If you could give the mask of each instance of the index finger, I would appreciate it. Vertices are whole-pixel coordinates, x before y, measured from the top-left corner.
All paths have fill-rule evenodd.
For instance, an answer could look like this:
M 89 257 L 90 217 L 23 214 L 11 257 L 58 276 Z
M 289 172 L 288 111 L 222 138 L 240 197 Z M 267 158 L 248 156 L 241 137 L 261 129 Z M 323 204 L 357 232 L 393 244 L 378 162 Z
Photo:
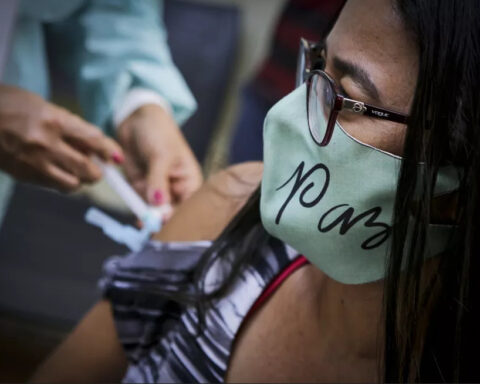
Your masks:
M 63 138 L 76 148 L 88 154 L 94 154 L 106 161 L 113 159 L 118 162 L 124 158 L 123 151 L 118 143 L 108 137 L 97 127 L 85 121 L 79 117 L 70 113 L 66 113 L 62 120 L 62 128 Z

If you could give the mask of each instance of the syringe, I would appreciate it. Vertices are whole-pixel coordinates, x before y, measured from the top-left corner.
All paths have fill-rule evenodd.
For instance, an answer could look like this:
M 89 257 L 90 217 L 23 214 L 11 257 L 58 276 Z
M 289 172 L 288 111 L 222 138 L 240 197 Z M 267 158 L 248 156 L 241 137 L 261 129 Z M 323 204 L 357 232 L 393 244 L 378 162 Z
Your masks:
M 141 220 L 148 215 L 149 207 L 125 179 L 116 167 L 110 164 L 105 163 L 96 157 L 94 157 L 94 162 L 101 168 L 104 179 L 114 192 L 121 198 L 131 211 L 135 214 L 137 218 Z
M 159 207 L 154 207 L 148 206 L 113 165 L 107 164 L 97 158 L 94 158 L 95 163 L 101 168 L 105 180 L 109 185 L 122 199 L 128 207 L 142 222 L 142 229 L 138 230 L 127 225 L 123 225 L 117 222 L 104 213 L 93 207 L 88 210 L 85 216 L 86 221 L 93 225 L 101 227 L 106 235 L 116 241 L 127 245 L 131 250 L 136 251 L 140 250 L 153 233 L 160 231 L 162 224 L 162 219 L 165 215 L 170 213 L 172 209 L 170 205 L 166 205 Z
M 116 167 L 106 163 L 94 156 L 94 161 L 101 169 L 105 180 L 112 189 L 124 202 L 127 206 L 144 225 L 150 226 L 153 228 L 158 226 L 151 221 L 158 221 L 160 226 L 163 217 L 172 210 L 171 205 L 165 205 L 157 207 L 148 206 L 144 201 L 125 179 L 124 177 Z

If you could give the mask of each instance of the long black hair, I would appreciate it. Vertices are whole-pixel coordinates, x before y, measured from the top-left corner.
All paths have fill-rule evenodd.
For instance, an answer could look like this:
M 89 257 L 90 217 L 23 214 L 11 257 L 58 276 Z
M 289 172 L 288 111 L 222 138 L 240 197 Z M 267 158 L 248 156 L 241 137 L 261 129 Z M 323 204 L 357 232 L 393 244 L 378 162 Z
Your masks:
M 480 271 L 478 263 L 480 211 L 479 203 L 480 171 L 480 105 L 479 101 L 480 79 L 480 3 L 476 0 L 396 0 L 396 8 L 417 42 L 419 53 L 419 71 L 417 87 L 403 154 L 403 163 L 399 179 L 394 216 L 392 247 L 385 282 L 385 338 L 384 363 L 385 381 L 478 381 L 480 376 L 473 347 L 478 347 L 480 341 L 477 329 L 480 325 L 477 302 L 480 298 L 476 276 Z M 455 228 L 449 247 L 432 263 L 424 264 L 427 230 L 433 216 L 432 207 L 437 203 L 433 198 L 433 189 L 439 168 L 446 165 L 454 165 L 460 170 L 458 191 L 443 209 L 450 209 L 452 222 Z M 425 162 L 426 172 L 421 181 L 417 178 L 418 162 Z M 410 246 L 405 249 L 408 232 L 412 233 Z
M 393 236 L 390 256 L 387 260 L 384 297 L 384 322 L 385 340 L 382 363 L 385 382 L 416 381 L 478 381 L 480 373 L 476 368 L 476 355 L 473 351 L 480 346 L 479 330 L 480 322 L 476 302 L 480 300 L 479 279 L 475 274 L 480 273 L 478 246 L 480 213 L 479 201 L 480 187 L 480 58 L 480 4 L 478 0 L 397 0 L 391 1 L 419 46 L 419 75 L 404 150 L 395 206 Z M 196 291 L 181 298 L 198 306 L 201 312 L 213 299 L 225 295 L 239 272 L 269 238 L 261 223 L 259 206 L 260 194 L 258 189 L 244 207 L 204 255 L 195 272 Z M 451 245 L 425 269 L 426 237 L 432 214 L 433 190 L 439 167 L 452 164 L 461 170 L 458 190 L 453 198 L 452 221 L 454 228 Z M 218 259 L 229 259 L 228 267 L 216 289 L 206 292 L 203 283 L 210 266 Z M 419 162 L 425 163 L 425 176 L 418 181 L 417 166 Z M 405 249 L 407 235 L 411 236 L 408 249 Z

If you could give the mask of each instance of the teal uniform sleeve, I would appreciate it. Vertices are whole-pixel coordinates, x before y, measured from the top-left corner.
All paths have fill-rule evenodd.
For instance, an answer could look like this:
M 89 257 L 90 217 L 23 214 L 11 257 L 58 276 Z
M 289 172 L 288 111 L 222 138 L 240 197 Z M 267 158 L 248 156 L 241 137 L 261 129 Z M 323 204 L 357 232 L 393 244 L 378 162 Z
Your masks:
M 91 0 L 74 16 L 75 22 L 79 27 L 75 33 L 80 33 L 75 59 L 77 92 L 81 107 L 86 119 L 105 129 L 111 128 L 111 117 L 115 108 L 130 89 L 136 87 L 146 88 L 155 91 L 170 104 L 175 120 L 180 125 L 188 119 L 196 108 L 196 103 L 185 81 L 173 62 L 168 48 L 166 32 L 163 22 L 163 2 L 156 0 Z

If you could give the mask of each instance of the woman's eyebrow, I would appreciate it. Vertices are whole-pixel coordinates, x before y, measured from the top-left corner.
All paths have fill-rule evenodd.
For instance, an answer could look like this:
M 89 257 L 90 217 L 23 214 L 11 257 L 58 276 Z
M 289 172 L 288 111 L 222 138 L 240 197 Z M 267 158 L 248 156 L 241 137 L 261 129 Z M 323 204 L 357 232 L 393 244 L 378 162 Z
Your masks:
M 349 76 L 356 82 L 368 93 L 370 97 L 376 101 L 380 101 L 380 97 L 379 92 L 377 88 L 366 71 L 357 65 L 339 58 L 335 56 L 332 61 L 335 68 L 341 73 Z

